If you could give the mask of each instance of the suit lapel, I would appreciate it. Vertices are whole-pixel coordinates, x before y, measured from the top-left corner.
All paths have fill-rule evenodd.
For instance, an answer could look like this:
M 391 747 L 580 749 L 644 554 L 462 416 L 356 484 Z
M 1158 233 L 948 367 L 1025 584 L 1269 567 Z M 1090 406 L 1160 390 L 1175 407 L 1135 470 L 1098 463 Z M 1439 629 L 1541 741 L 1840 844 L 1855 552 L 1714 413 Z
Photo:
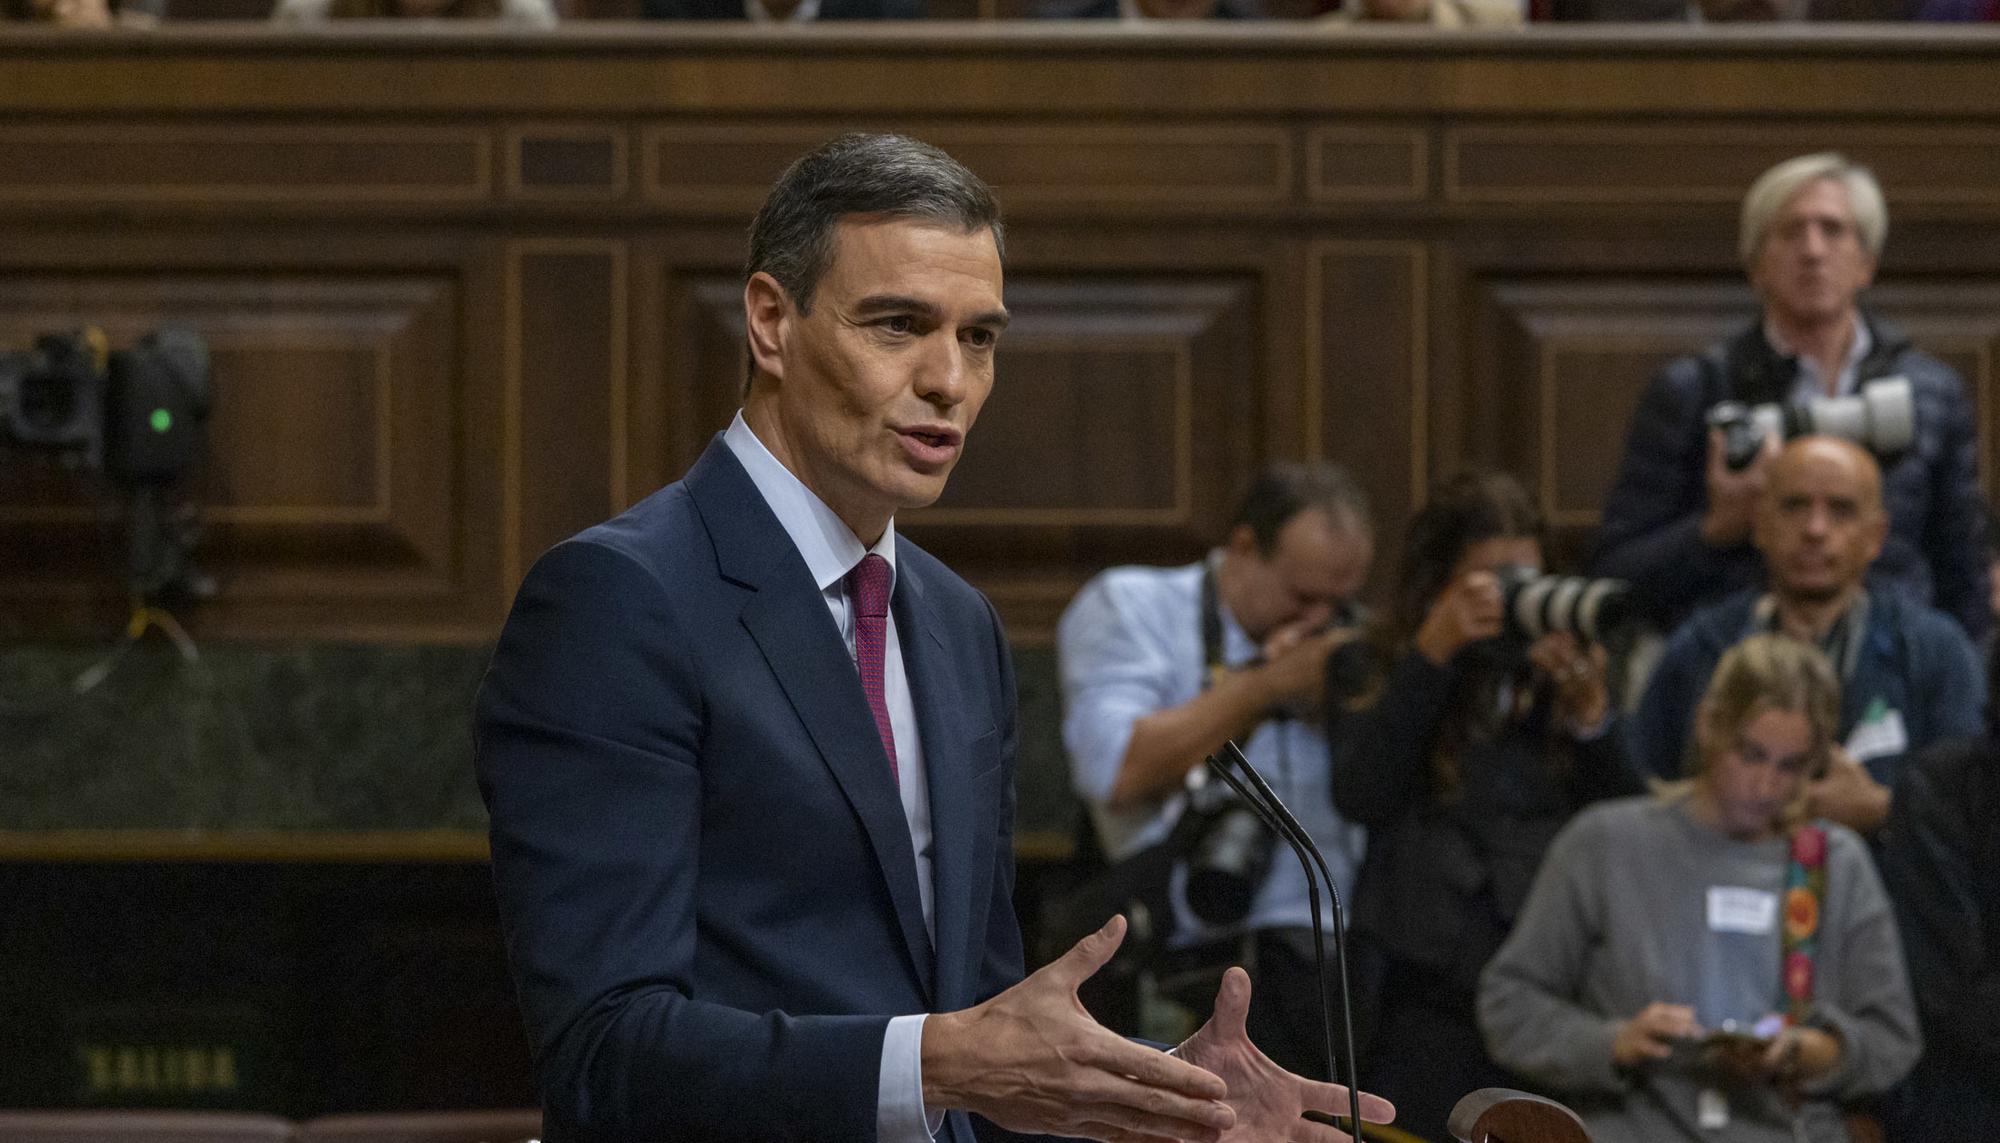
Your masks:
M 948 1009 L 969 1003 L 967 979 L 970 967 L 972 910 L 986 908 L 992 864 L 993 824 L 980 821 L 979 791 L 972 784 L 974 759 L 966 751 L 981 728 L 969 725 L 968 708 L 944 643 L 945 635 L 912 560 L 899 559 L 899 582 L 892 605 L 906 672 L 911 686 L 924 753 L 931 807 L 933 894 L 937 955 L 937 998 Z
M 685 480 L 715 545 L 720 574 L 756 590 L 741 612 L 741 622 L 760 651 L 864 829 L 892 899 L 912 969 L 928 999 L 935 1000 L 933 958 L 923 916 L 908 824 L 854 665 L 828 615 L 823 598 L 792 543 L 742 467 L 718 437 Z

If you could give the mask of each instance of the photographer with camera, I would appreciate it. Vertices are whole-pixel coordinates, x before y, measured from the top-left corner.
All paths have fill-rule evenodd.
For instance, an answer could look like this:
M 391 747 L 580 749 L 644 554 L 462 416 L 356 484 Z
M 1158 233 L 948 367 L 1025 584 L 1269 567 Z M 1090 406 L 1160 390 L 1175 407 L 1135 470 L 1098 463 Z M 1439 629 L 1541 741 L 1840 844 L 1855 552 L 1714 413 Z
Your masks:
M 1915 349 L 1907 336 L 1861 310 L 1856 301 L 1872 281 L 1889 225 L 1882 191 L 1870 171 L 1837 154 L 1815 154 L 1782 162 L 1757 179 L 1742 203 L 1738 250 L 1763 309 L 1761 320 L 1702 353 L 1673 360 L 1652 380 L 1634 413 L 1617 481 L 1605 505 L 1591 572 L 1628 580 L 1646 594 L 1660 623 L 1669 629 L 1702 603 L 1759 583 L 1762 568 L 1750 536 L 1757 501 L 1784 432 L 1761 434 L 1764 445 L 1732 460 L 1728 430 L 1710 425 L 1716 406 L 1734 402 L 1752 413 L 1775 405 L 1792 412 L 1840 398 L 1854 398 L 1864 410 L 1856 429 L 1881 459 L 1890 527 L 1871 575 L 1954 617 L 1976 643 L 1991 626 L 1974 424 L 1963 382 L 1950 367 Z M 1897 409 L 1872 384 L 1892 379 L 1908 385 Z M 1832 424 L 1806 424 L 1803 431 L 1831 432 Z M 1865 415 L 1890 410 L 1887 420 Z
M 1755 515 L 1754 541 L 1768 567 L 1769 591 L 1747 590 L 1697 612 L 1671 637 L 1633 717 L 1634 754 L 1643 772 L 1669 779 L 1681 777 L 1697 704 L 1717 661 L 1733 643 L 1765 631 L 1786 634 L 1821 647 L 1838 671 L 1843 694 L 1833 766 L 1807 789 L 1809 809 L 1871 838 L 1888 815 L 1892 789 L 1905 754 L 1933 743 L 1978 735 L 1986 693 L 1977 654 L 1961 630 L 1947 618 L 1893 591 L 1868 588 L 1864 573 L 1881 549 L 1887 529 L 1879 470 L 1871 456 L 1849 441 L 1810 436 L 1789 443 L 1769 465 L 1769 481 Z
M 1090 581 L 1062 615 L 1056 635 L 1064 703 L 1063 733 L 1075 788 L 1089 808 L 1097 842 L 1115 869 L 1145 868 L 1157 883 L 1137 888 L 1166 907 L 1159 935 L 1177 965 L 1248 963 L 1256 980 L 1249 1016 L 1250 1036 L 1280 1065 L 1299 1074 L 1326 1075 L 1312 954 L 1307 882 L 1297 862 L 1271 859 L 1275 837 L 1217 786 L 1201 786 L 1203 757 L 1234 739 L 1321 846 L 1345 897 L 1360 855 L 1363 834 L 1335 814 L 1328 790 L 1327 747 L 1318 716 L 1327 658 L 1355 635 L 1352 599 L 1364 583 L 1374 552 L 1366 496 L 1345 472 L 1324 464 L 1277 463 L 1261 472 L 1244 498 L 1223 544 L 1197 563 L 1175 568 L 1119 566 Z
M 1379 666 L 1349 711 L 1337 711 L 1331 724 L 1333 797 L 1342 816 L 1369 829 L 1369 844 L 1353 907 L 1355 942 L 1371 973 L 1379 973 L 1367 1046 L 1359 1052 L 1371 1090 L 1394 1094 L 1400 1124 L 1419 1136 L 1442 1139 L 1453 1102 L 1469 1090 L 1513 1084 L 1486 1057 L 1473 1012 L 1478 973 L 1507 934 L 1549 841 L 1570 816 L 1591 800 L 1640 792 L 1604 681 L 1604 651 L 1581 636 L 1595 630 L 1618 587 L 1541 574 L 1541 522 L 1525 491 L 1508 475 L 1475 472 L 1447 479 L 1410 523 L 1391 610 L 1373 640 Z M 1574 601 L 1566 613 L 1550 614 L 1529 605 L 1542 593 Z

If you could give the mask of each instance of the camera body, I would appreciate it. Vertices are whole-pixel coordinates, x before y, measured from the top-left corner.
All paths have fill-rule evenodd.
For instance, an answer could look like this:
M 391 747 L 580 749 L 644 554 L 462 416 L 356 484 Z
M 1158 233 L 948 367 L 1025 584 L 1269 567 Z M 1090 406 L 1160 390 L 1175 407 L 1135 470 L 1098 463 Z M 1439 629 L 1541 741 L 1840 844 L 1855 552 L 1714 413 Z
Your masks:
M 1276 834 L 1222 782 L 1206 781 L 1190 790 L 1186 812 L 1197 820 L 1186 861 L 1185 895 L 1189 910 L 1207 926 L 1223 927 L 1243 921 L 1272 866 Z M 1199 767 L 1194 773 L 1207 776 Z
M 1567 633 L 1587 642 L 1600 642 L 1612 630 L 1631 619 L 1637 613 L 1637 599 L 1625 581 L 1545 573 L 1525 565 L 1509 565 L 1495 570 L 1501 589 L 1506 638 L 1524 645 L 1553 632 Z
M 1707 424 L 1723 432 L 1726 465 L 1734 472 L 1753 464 L 1767 438 L 1774 437 L 1782 441 L 1813 434 L 1836 436 L 1855 442 L 1880 457 L 1891 457 L 1908 448 L 1915 438 L 1914 391 L 1908 378 L 1897 376 L 1868 382 L 1857 395 L 1814 399 L 1801 405 L 1760 404 L 1752 407 L 1736 401 L 1722 401 L 1711 408 L 1706 416 Z
M 105 473 L 126 484 L 171 484 L 194 466 L 213 399 L 207 345 L 190 330 L 166 329 L 147 334 L 129 350 L 108 351 L 102 332 L 94 330 L 38 335 L 31 350 L 0 352 L 0 445 L 57 454 L 65 463 Z
M 1222 927 L 1243 921 L 1269 872 L 1277 836 L 1223 783 L 1207 781 L 1207 772 L 1198 766 L 1190 775 L 1189 803 L 1185 813 L 1195 820 L 1187 853 L 1186 899 L 1189 910 L 1206 925 Z M 1358 688 L 1368 667 L 1366 642 L 1357 639 L 1336 648 L 1328 657 L 1324 683 L 1327 702 Z M 1368 610 L 1352 603 L 1343 606 L 1321 632 L 1362 627 L 1367 622 Z M 1307 712 L 1281 708 L 1270 713 L 1273 718 L 1317 717 Z

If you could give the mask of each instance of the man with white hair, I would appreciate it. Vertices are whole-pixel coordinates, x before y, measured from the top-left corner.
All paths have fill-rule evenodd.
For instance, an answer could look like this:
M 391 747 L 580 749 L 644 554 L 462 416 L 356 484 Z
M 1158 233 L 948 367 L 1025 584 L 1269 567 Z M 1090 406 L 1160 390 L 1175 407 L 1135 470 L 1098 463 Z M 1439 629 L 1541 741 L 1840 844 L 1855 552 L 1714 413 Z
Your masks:
M 1911 381 L 1915 408 L 1915 440 L 1900 456 L 1881 458 L 1890 531 L 1869 576 L 1875 585 L 1894 586 L 1954 617 L 1977 642 L 1991 625 L 1973 418 L 1961 379 L 1947 366 L 1915 349 L 1907 336 L 1860 309 L 1856 299 L 1873 280 L 1886 236 L 1888 211 L 1873 173 L 1839 154 L 1821 153 L 1780 162 L 1755 181 L 1742 204 L 1739 251 L 1763 309 L 1761 319 L 1724 343 L 1670 363 L 1653 379 L 1634 416 L 1617 481 L 1605 507 L 1591 570 L 1631 581 L 1651 599 L 1660 622 L 1672 626 L 1697 605 L 1761 582 L 1764 568 L 1750 538 L 1757 498 L 1767 482 L 1776 441 L 1740 472 L 1726 464 L 1721 433 L 1706 426 L 1707 412 L 1721 401 L 1790 404 L 1857 393 L 1866 382 L 1899 375 Z

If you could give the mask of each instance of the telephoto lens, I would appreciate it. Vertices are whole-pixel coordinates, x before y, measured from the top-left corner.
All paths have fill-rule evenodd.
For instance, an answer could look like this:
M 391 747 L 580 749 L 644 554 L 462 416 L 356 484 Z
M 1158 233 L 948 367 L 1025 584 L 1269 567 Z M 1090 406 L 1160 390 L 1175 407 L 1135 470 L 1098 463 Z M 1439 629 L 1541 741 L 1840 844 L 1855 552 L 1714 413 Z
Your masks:
M 1626 581 L 1543 573 L 1529 566 L 1511 565 L 1497 570 L 1501 586 L 1507 634 L 1529 642 L 1554 632 L 1566 633 L 1588 642 L 1602 642 L 1606 634 L 1635 616 L 1637 601 Z
M 1739 471 L 1752 465 L 1768 436 L 1788 440 L 1805 435 L 1828 435 L 1847 439 L 1867 449 L 1879 459 L 1891 458 L 1909 448 L 1915 438 L 1915 412 L 1913 388 L 1907 377 L 1895 376 L 1866 383 L 1857 395 L 1814 399 L 1793 407 L 1771 403 L 1749 406 L 1737 401 L 1721 401 L 1708 411 L 1707 424 L 1723 431 L 1726 462 L 1731 470 Z

